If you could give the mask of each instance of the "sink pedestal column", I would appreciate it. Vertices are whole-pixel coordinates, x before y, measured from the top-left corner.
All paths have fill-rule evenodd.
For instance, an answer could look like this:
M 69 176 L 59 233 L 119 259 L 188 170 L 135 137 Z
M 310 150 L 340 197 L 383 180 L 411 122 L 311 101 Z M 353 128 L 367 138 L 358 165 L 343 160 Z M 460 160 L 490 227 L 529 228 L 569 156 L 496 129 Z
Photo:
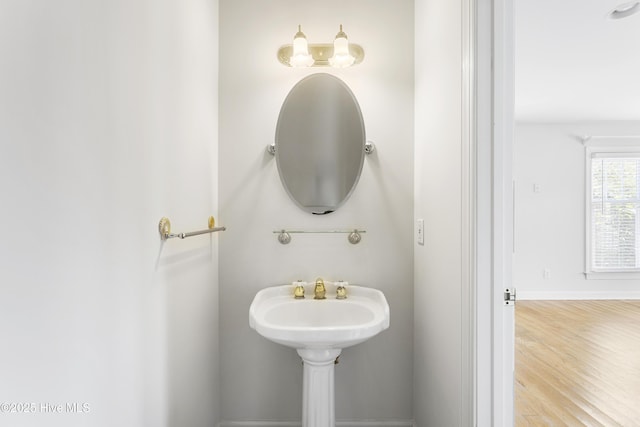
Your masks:
M 303 398 L 302 427 L 335 427 L 335 398 L 334 379 L 335 359 L 341 354 L 341 349 L 298 349 L 297 351 L 303 360 L 304 364 L 303 385 Z

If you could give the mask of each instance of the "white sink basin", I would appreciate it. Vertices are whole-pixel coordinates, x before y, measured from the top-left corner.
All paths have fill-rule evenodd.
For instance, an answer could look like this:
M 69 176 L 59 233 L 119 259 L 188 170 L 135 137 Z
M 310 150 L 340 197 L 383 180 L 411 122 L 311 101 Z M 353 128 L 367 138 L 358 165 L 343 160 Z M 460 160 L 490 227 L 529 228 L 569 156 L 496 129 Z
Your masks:
M 283 345 L 299 349 L 309 348 L 340 349 L 363 342 L 389 327 L 389 306 L 383 293 L 379 290 L 353 285 L 347 287 L 348 298 L 341 300 L 335 299 L 335 290 L 332 285 L 327 286 L 327 300 L 313 300 L 313 283 L 305 288 L 305 299 L 293 299 L 293 287 L 288 285 L 265 288 L 257 293 L 250 307 L 250 326 L 267 339 Z
M 295 299 L 293 295 L 293 286 L 288 285 L 265 288 L 257 293 L 250 307 L 250 326 L 267 339 L 283 345 L 295 348 L 304 362 L 302 427 L 335 427 L 334 362 L 344 348 L 363 342 L 389 327 L 390 316 L 388 304 L 383 292 L 373 289 L 359 286 L 347 286 L 348 299 L 337 300 L 334 286 L 328 285 L 326 293 L 327 298 L 323 300 L 314 300 L 313 295 L 314 283 L 305 287 L 305 299 Z

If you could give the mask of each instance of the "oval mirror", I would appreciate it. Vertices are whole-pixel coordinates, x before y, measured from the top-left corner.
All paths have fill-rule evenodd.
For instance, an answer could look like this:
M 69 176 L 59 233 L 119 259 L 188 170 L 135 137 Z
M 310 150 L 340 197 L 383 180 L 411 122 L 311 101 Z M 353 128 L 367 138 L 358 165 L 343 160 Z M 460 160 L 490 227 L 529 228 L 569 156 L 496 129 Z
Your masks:
M 337 77 L 323 73 L 317 73 L 304 78 L 294 86 L 284 101 L 278 120 L 275 140 L 277 165 L 280 177 L 287 192 L 297 205 L 307 212 L 320 215 L 333 212 L 344 203 L 354 190 L 359 179 L 363 166 L 365 150 L 365 132 L 364 123 L 359 105 L 354 95 L 345 83 Z

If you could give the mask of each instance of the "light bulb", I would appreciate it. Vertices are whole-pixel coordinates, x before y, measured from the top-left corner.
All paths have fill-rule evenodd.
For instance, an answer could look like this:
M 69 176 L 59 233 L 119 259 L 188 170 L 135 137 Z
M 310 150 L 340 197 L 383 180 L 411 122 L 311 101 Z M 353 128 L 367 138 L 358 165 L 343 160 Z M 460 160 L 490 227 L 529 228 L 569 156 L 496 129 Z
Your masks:
M 349 43 L 346 35 L 342 29 L 342 25 L 340 25 L 340 30 L 336 36 L 334 43 L 334 52 L 332 57 L 328 59 L 330 66 L 338 68 L 342 68 L 351 66 L 355 62 L 355 58 L 350 54 L 349 49 Z
M 299 24 L 298 28 L 298 32 L 295 34 L 293 42 L 293 55 L 289 58 L 289 62 L 292 67 L 307 67 L 311 66 L 315 62 L 312 56 L 308 51 L 308 45 L 307 40 L 305 34 L 301 31 L 301 27 Z

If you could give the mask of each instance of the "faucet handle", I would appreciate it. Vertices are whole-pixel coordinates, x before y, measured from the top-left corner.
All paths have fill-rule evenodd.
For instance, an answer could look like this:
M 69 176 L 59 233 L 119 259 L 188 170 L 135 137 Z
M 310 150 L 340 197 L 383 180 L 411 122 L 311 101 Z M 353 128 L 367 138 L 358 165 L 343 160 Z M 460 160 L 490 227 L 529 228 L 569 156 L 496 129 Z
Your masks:
M 297 281 L 292 283 L 293 286 L 295 286 L 294 291 L 294 298 L 297 299 L 304 299 L 304 286 L 307 284 L 301 280 L 299 280 Z
M 318 278 L 315 283 L 314 294 L 314 299 L 315 299 L 321 300 L 326 299 L 325 293 L 326 295 L 326 290 L 325 283 L 322 278 Z
M 346 287 L 348 284 L 348 282 L 340 280 L 341 281 L 335 282 L 335 283 L 337 287 L 336 290 L 336 299 L 346 299 L 347 297 L 347 292 Z

